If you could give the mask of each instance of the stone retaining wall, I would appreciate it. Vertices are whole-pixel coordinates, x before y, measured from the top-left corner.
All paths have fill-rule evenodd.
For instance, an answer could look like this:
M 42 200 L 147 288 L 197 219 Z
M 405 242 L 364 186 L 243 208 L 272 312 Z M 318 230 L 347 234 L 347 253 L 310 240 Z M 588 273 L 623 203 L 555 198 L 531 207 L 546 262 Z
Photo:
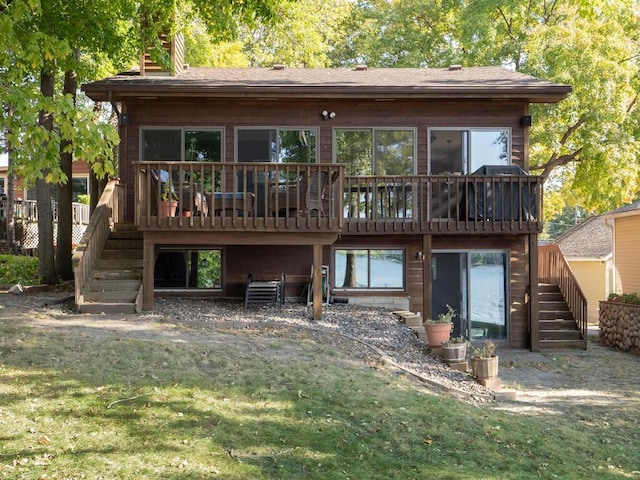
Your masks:
M 601 342 L 606 345 L 626 351 L 630 350 L 640 352 L 640 305 L 625 303 L 605 301 L 601 301 L 599 317 L 600 337 Z

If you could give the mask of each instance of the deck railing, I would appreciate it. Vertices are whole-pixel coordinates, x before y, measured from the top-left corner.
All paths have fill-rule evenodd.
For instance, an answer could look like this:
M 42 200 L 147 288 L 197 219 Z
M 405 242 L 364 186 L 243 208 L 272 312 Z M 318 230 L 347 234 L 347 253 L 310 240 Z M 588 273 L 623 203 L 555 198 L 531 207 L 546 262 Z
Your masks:
M 33 200 L 14 200 L 14 216 L 24 221 L 37 222 L 38 216 L 37 201 Z M 73 202 L 72 205 L 72 218 L 73 224 L 80 225 L 87 225 L 89 222 L 89 205 Z M 0 218 L 6 218 L 8 209 L 8 201 L 5 199 L 0 199 Z M 58 203 L 53 200 L 51 204 L 53 215 L 53 221 L 58 222 Z
M 74 270 L 75 296 L 76 305 L 82 304 L 85 288 L 92 277 L 93 273 L 113 226 L 124 219 L 125 204 L 124 195 L 125 191 L 124 186 L 117 178 L 108 182 L 91 217 L 89 224 L 72 258 Z
M 539 233 L 542 228 L 541 209 L 542 194 L 540 177 L 525 175 L 465 175 L 343 176 L 343 166 L 334 164 L 175 162 L 137 162 L 136 222 L 143 229 L 178 229 L 189 228 L 257 230 L 338 230 L 350 233 L 414 232 L 419 233 Z M 174 210 L 163 210 L 164 199 L 174 199 Z
M 587 300 L 562 252 L 558 246 L 554 245 L 546 245 L 538 247 L 538 278 L 540 283 L 553 284 L 559 286 L 561 292 L 567 304 L 575 319 L 586 345 L 587 339 Z

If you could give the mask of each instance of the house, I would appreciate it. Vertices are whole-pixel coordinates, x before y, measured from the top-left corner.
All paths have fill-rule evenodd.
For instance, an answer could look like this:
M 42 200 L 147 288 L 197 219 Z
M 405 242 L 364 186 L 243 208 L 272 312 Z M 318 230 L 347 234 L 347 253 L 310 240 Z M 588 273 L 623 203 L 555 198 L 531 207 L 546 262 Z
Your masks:
M 612 227 L 613 231 L 613 257 L 614 271 L 612 292 L 619 293 L 629 293 L 640 292 L 640 256 L 638 252 L 638 245 L 640 241 L 640 200 L 631 204 L 623 206 L 603 216 Z
M 588 304 L 588 322 L 593 323 L 599 323 L 599 302 L 607 298 L 613 290 L 613 274 L 612 231 L 610 226 L 602 215 L 595 215 L 590 217 L 571 228 L 558 237 L 553 243 L 558 245 L 573 272 L 580 287 L 586 296 Z
M 37 250 L 39 240 L 38 235 L 38 215 L 35 186 L 29 187 L 22 182 L 20 178 L 16 178 L 14 182 L 14 211 L 16 222 L 16 243 L 23 252 Z M 73 176 L 72 181 L 73 198 L 72 213 L 73 222 L 72 235 L 72 242 L 75 246 L 80 243 L 89 221 L 89 205 L 79 202 L 81 195 L 89 194 L 89 164 L 85 161 L 74 161 L 72 167 Z M 0 164 L 0 248 L 5 249 L 4 245 L 7 239 L 6 234 L 7 201 L 6 190 L 9 184 L 8 178 L 9 172 L 8 163 Z M 57 186 L 52 184 L 54 235 L 54 243 L 57 239 Z
M 473 339 L 490 338 L 518 348 L 534 345 L 537 292 L 537 238 L 542 229 L 542 179 L 529 174 L 529 104 L 560 102 L 572 88 L 496 67 L 424 69 L 377 69 L 371 68 L 293 69 L 276 66 L 269 68 L 231 69 L 185 68 L 173 75 L 130 72 L 84 85 L 83 90 L 94 101 L 112 103 L 120 119 L 119 183 L 113 187 L 119 206 L 106 208 L 142 237 L 142 284 L 137 299 L 144 309 L 153 309 L 156 293 L 242 298 L 248 281 L 277 282 L 288 301 L 311 299 L 315 319 L 321 317 L 326 285 L 331 297 L 354 303 L 409 309 L 433 317 L 451 305 L 460 314 L 454 332 Z M 76 295 L 80 310 L 90 291 L 82 285 Z M 176 210 L 165 213 L 161 204 L 165 198 L 173 199 Z M 79 274 L 90 284 L 90 272 Z

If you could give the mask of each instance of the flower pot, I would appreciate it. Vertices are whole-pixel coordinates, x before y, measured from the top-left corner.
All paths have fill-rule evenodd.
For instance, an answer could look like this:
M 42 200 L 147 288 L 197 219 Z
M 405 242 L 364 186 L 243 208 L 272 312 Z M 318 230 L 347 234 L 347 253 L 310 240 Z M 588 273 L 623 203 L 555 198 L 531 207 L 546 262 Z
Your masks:
M 465 361 L 466 357 L 467 349 L 467 342 L 460 343 L 444 342 L 441 345 L 442 352 L 442 356 L 445 362 L 452 363 L 456 363 Z
M 160 204 L 160 216 L 166 217 L 171 216 L 171 217 L 175 216 L 176 211 L 178 203 L 177 201 L 161 201 Z
M 427 337 L 429 347 L 434 348 L 440 348 L 443 341 L 444 342 L 448 342 L 450 338 L 450 334 L 452 329 L 453 323 L 425 323 L 424 325 Z
M 488 358 L 476 357 L 471 359 L 472 372 L 474 377 L 480 380 L 485 379 L 493 378 L 497 377 L 498 373 L 498 356 L 493 356 Z

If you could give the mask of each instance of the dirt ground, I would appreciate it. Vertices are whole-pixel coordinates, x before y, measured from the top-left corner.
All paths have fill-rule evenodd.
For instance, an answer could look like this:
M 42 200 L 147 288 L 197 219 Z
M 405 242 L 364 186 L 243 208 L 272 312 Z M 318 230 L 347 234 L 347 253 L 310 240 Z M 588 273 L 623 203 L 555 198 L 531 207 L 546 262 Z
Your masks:
M 501 400 L 489 404 L 491 408 L 517 413 L 533 415 L 569 414 L 605 422 L 611 407 L 636 417 L 640 409 L 640 354 L 618 351 L 598 343 L 597 327 L 591 327 L 588 350 L 545 353 L 534 353 L 521 349 L 498 349 L 499 361 L 499 375 L 506 395 L 498 395 Z M 21 296 L 0 293 L 0 321 L 14 321 L 23 325 L 54 331 L 81 332 L 85 335 L 105 335 L 122 334 L 149 339 L 188 339 L 192 341 L 203 334 L 209 337 L 222 334 L 213 329 L 198 330 L 166 322 L 155 321 L 147 316 L 143 321 L 137 315 L 81 315 L 70 313 L 56 306 L 56 302 L 69 296 L 66 292 L 44 294 L 33 294 Z M 343 341 L 338 341 L 335 348 L 352 348 Z

